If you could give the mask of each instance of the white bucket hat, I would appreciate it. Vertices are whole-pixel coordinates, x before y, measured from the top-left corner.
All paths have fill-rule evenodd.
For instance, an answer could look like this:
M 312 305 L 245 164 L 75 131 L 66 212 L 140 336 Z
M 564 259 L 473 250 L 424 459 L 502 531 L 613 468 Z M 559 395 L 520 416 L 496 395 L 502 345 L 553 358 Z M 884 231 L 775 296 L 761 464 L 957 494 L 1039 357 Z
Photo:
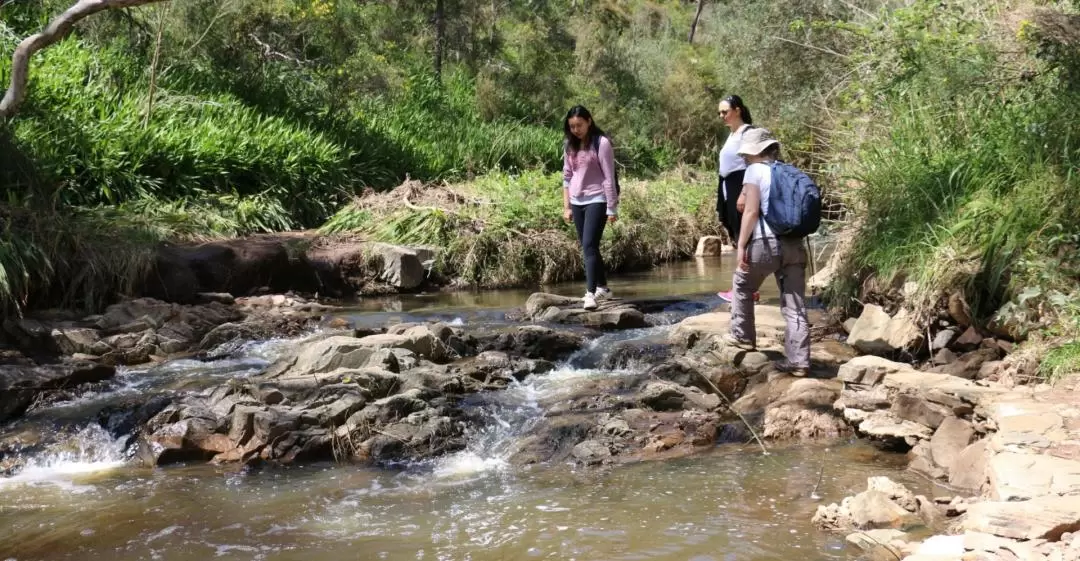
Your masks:
M 761 127 L 753 127 L 744 131 L 738 151 L 738 155 L 758 155 L 771 146 L 781 144 L 775 138 L 769 130 Z

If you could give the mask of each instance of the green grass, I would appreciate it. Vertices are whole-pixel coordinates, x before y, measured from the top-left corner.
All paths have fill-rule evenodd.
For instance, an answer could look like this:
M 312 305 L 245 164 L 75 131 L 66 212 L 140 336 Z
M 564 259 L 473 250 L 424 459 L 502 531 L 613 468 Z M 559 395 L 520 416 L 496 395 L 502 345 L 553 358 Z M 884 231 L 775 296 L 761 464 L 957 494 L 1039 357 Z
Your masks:
M 573 227 L 562 220 L 561 181 L 559 175 L 531 172 L 522 174 L 492 173 L 470 182 L 442 187 L 407 184 L 390 193 L 361 198 L 343 209 L 322 227 L 327 233 L 356 232 L 387 243 L 434 246 L 440 249 L 437 267 L 442 274 L 469 286 L 493 288 L 542 284 L 582 278 L 584 265 Z M 639 269 L 692 255 L 699 236 L 717 232 L 718 226 L 712 211 L 714 188 L 705 178 L 672 173 L 653 181 L 623 181 L 619 220 L 607 228 L 601 248 L 610 271 Z M 406 197 L 410 200 L 411 208 L 401 204 Z
M 1068 376 L 1080 373 L 1080 341 L 1074 340 L 1051 349 L 1040 364 L 1039 371 L 1040 376 L 1051 383 L 1055 383 Z
M 981 321 L 989 321 L 1002 306 L 1033 286 L 1048 295 L 1052 286 L 1066 294 L 1075 290 L 1080 277 L 1062 258 L 1063 240 L 1080 235 L 1080 174 L 1080 92 L 1062 87 L 1050 68 L 1027 80 L 999 78 L 1004 64 L 997 50 L 1007 47 L 990 42 L 991 31 L 969 13 L 987 6 L 944 7 L 932 2 L 917 2 L 910 8 L 892 13 L 889 26 L 872 31 L 863 74 L 848 92 L 864 117 L 851 121 L 856 133 L 841 146 L 851 152 L 836 154 L 841 173 L 853 186 L 844 195 L 858 218 L 843 273 L 828 293 L 837 305 L 854 301 L 868 276 L 880 279 L 876 286 L 895 286 L 900 281 L 916 281 L 919 290 L 908 304 L 929 319 L 949 293 L 960 292 Z M 1039 299 L 1047 305 L 1042 315 L 1053 316 L 1051 301 Z M 1035 69 L 1044 64 L 1032 57 L 1024 62 Z

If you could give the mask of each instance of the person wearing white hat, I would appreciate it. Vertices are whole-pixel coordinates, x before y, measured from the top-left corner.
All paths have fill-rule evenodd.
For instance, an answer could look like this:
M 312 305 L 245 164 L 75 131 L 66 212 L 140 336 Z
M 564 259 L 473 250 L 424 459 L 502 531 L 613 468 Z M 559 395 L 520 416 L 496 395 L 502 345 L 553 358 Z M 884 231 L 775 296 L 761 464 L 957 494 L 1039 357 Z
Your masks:
M 805 291 L 807 255 L 801 239 L 776 236 L 764 218 L 768 215 L 770 189 L 772 185 L 772 164 L 779 158 L 780 144 L 767 129 L 758 127 L 744 131 L 738 153 L 748 162 L 741 196 L 744 206 L 742 222 L 736 247 L 738 265 L 733 277 L 733 287 L 731 305 L 731 332 L 723 338 L 728 345 L 748 350 L 756 348 L 756 335 L 752 295 L 769 275 L 775 275 L 781 294 L 781 310 L 786 322 L 785 341 L 786 359 L 777 365 L 777 369 L 802 377 L 808 373 L 810 364 L 810 336 L 805 304 Z

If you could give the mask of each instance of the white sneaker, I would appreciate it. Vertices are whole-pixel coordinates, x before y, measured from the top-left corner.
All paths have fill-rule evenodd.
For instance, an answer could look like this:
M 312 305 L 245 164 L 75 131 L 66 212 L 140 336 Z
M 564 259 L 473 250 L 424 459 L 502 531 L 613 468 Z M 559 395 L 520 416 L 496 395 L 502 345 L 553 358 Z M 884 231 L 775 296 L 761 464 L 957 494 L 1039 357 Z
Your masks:
M 586 310 L 593 310 L 598 307 L 597 303 L 596 298 L 593 294 L 587 292 L 583 298 L 583 308 Z
M 609 288 L 605 287 L 598 287 L 595 292 L 595 300 L 600 301 L 608 300 L 613 298 L 613 292 Z

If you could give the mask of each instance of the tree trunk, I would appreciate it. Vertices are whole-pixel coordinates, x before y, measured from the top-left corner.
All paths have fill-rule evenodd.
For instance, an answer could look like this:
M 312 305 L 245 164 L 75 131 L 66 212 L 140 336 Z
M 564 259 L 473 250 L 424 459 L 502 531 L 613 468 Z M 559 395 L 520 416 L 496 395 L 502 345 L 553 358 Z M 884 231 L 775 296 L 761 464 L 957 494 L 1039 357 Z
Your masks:
M 30 59 L 33 54 L 59 41 L 68 35 L 75 23 L 88 16 L 105 10 L 130 7 L 163 1 L 164 0 L 78 0 L 75 4 L 50 22 L 43 31 L 26 38 L 18 46 L 13 53 L 10 86 L 0 101 L 0 119 L 5 119 L 14 115 L 20 103 L 25 99 Z
M 705 0 L 697 0 L 696 12 L 690 29 L 688 38 L 688 42 L 692 44 L 694 39 L 699 20 L 702 13 L 705 2 Z
M 444 0 L 436 0 L 435 24 L 436 30 L 434 70 L 437 79 L 441 84 L 443 59 L 445 47 L 445 9 Z

